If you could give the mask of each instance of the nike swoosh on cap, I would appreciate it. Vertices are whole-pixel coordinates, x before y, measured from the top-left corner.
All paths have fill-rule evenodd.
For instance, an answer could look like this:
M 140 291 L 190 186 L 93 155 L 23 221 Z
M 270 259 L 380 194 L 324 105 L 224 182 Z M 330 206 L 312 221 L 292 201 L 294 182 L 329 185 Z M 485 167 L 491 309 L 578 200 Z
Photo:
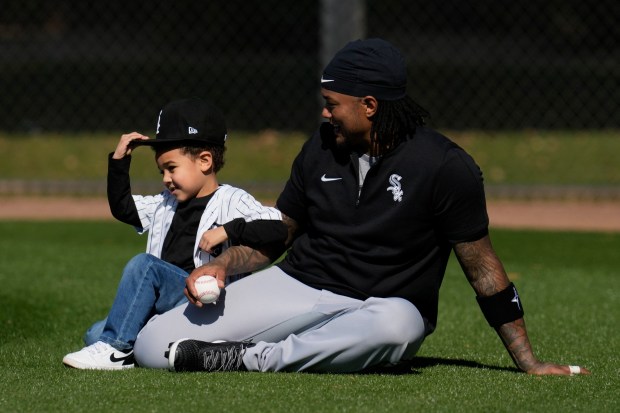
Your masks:
M 324 182 L 329 182 L 333 181 L 342 180 L 342 178 L 340 177 L 335 177 L 331 178 L 326 176 L 326 174 L 325 174 L 321 177 L 321 181 Z
M 335 82 L 334 81 L 336 80 L 332 79 L 326 79 L 322 77 L 321 78 L 321 83 Z

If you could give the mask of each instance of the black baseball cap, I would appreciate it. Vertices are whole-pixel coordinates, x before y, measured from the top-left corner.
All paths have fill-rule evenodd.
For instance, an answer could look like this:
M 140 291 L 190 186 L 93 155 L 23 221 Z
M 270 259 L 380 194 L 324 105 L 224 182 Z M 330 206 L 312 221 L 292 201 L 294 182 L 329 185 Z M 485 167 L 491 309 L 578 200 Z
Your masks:
M 189 98 L 170 102 L 161 109 L 157 124 L 156 135 L 154 139 L 132 141 L 137 145 L 144 145 L 156 147 L 167 145 L 189 146 L 193 145 L 202 146 L 224 146 L 227 138 L 227 130 L 224 117 L 220 110 L 208 102 L 200 98 Z
M 390 43 L 382 39 L 376 38 L 357 40 L 350 42 L 335 55 L 325 68 L 321 80 L 321 87 L 336 92 L 352 96 L 360 97 L 369 95 L 381 100 L 397 100 L 405 97 L 406 93 L 407 76 L 405 59 L 400 51 Z

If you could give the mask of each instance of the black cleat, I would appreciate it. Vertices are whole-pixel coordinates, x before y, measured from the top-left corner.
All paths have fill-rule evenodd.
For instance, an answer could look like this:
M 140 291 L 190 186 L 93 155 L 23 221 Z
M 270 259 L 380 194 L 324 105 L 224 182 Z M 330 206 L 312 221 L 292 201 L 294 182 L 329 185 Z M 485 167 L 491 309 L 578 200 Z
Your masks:
M 247 348 L 254 346 L 254 343 L 244 342 L 207 342 L 185 338 L 172 343 L 167 354 L 169 370 L 174 372 L 189 371 L 204 371 L 208 372 L 227 371 L 245 371 L 246 369 L 243 363 L 243 356 Z

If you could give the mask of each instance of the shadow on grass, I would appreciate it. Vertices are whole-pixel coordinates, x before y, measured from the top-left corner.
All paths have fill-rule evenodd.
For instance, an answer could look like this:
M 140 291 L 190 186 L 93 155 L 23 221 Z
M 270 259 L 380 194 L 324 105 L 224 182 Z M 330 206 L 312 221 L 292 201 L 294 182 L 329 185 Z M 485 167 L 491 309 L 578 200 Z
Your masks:
M 394 366 L 378 367 L 366 370 L 361 374 L 391 374 L 395 375 L 414 374 L 421 374 L 423 369 L 431 367 L 444 366 L 451 366 L 500 371 L 513 372 L 521 372 L 516 367 L 505 367 L 489 365 L 469 360 L 440 358 L 432 357 L 415 357 L 413 360 L 400 363 Z

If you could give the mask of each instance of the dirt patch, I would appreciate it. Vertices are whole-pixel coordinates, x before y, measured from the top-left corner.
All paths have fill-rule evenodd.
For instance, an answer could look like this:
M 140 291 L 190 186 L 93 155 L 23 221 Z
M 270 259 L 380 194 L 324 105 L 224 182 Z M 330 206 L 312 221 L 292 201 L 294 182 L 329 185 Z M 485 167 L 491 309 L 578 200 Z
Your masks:
M 492 201 L 487 204 L 491 227 L 504 228 L 539 229 L 616 232 L 620 231 L 620 202 L 603 201 L 599 202 L 589 201 Z
M 6 198 L 0 201 L 0 219 L 7 220 L 17 220 L 21 219 L 34 220 L 51 220 L 56 219 L 79 220 L 90 220 L 113 219 L 106 199 L 99 198 L 65 197 L 15 197 L 11 198 Z
M 503 201 L 489 201 L 488 208 L 491 226 L 497 228 L 541 229 L 558 230 L 598 231 L 615 232 L 620 231 L 620 202 L 614 201 Z M 16 197 L 2 200 L 0 204 L 0 220 L 47 220 L 56 219 L 79 220 L 113 220 L 106 200 L 101 198 Z

